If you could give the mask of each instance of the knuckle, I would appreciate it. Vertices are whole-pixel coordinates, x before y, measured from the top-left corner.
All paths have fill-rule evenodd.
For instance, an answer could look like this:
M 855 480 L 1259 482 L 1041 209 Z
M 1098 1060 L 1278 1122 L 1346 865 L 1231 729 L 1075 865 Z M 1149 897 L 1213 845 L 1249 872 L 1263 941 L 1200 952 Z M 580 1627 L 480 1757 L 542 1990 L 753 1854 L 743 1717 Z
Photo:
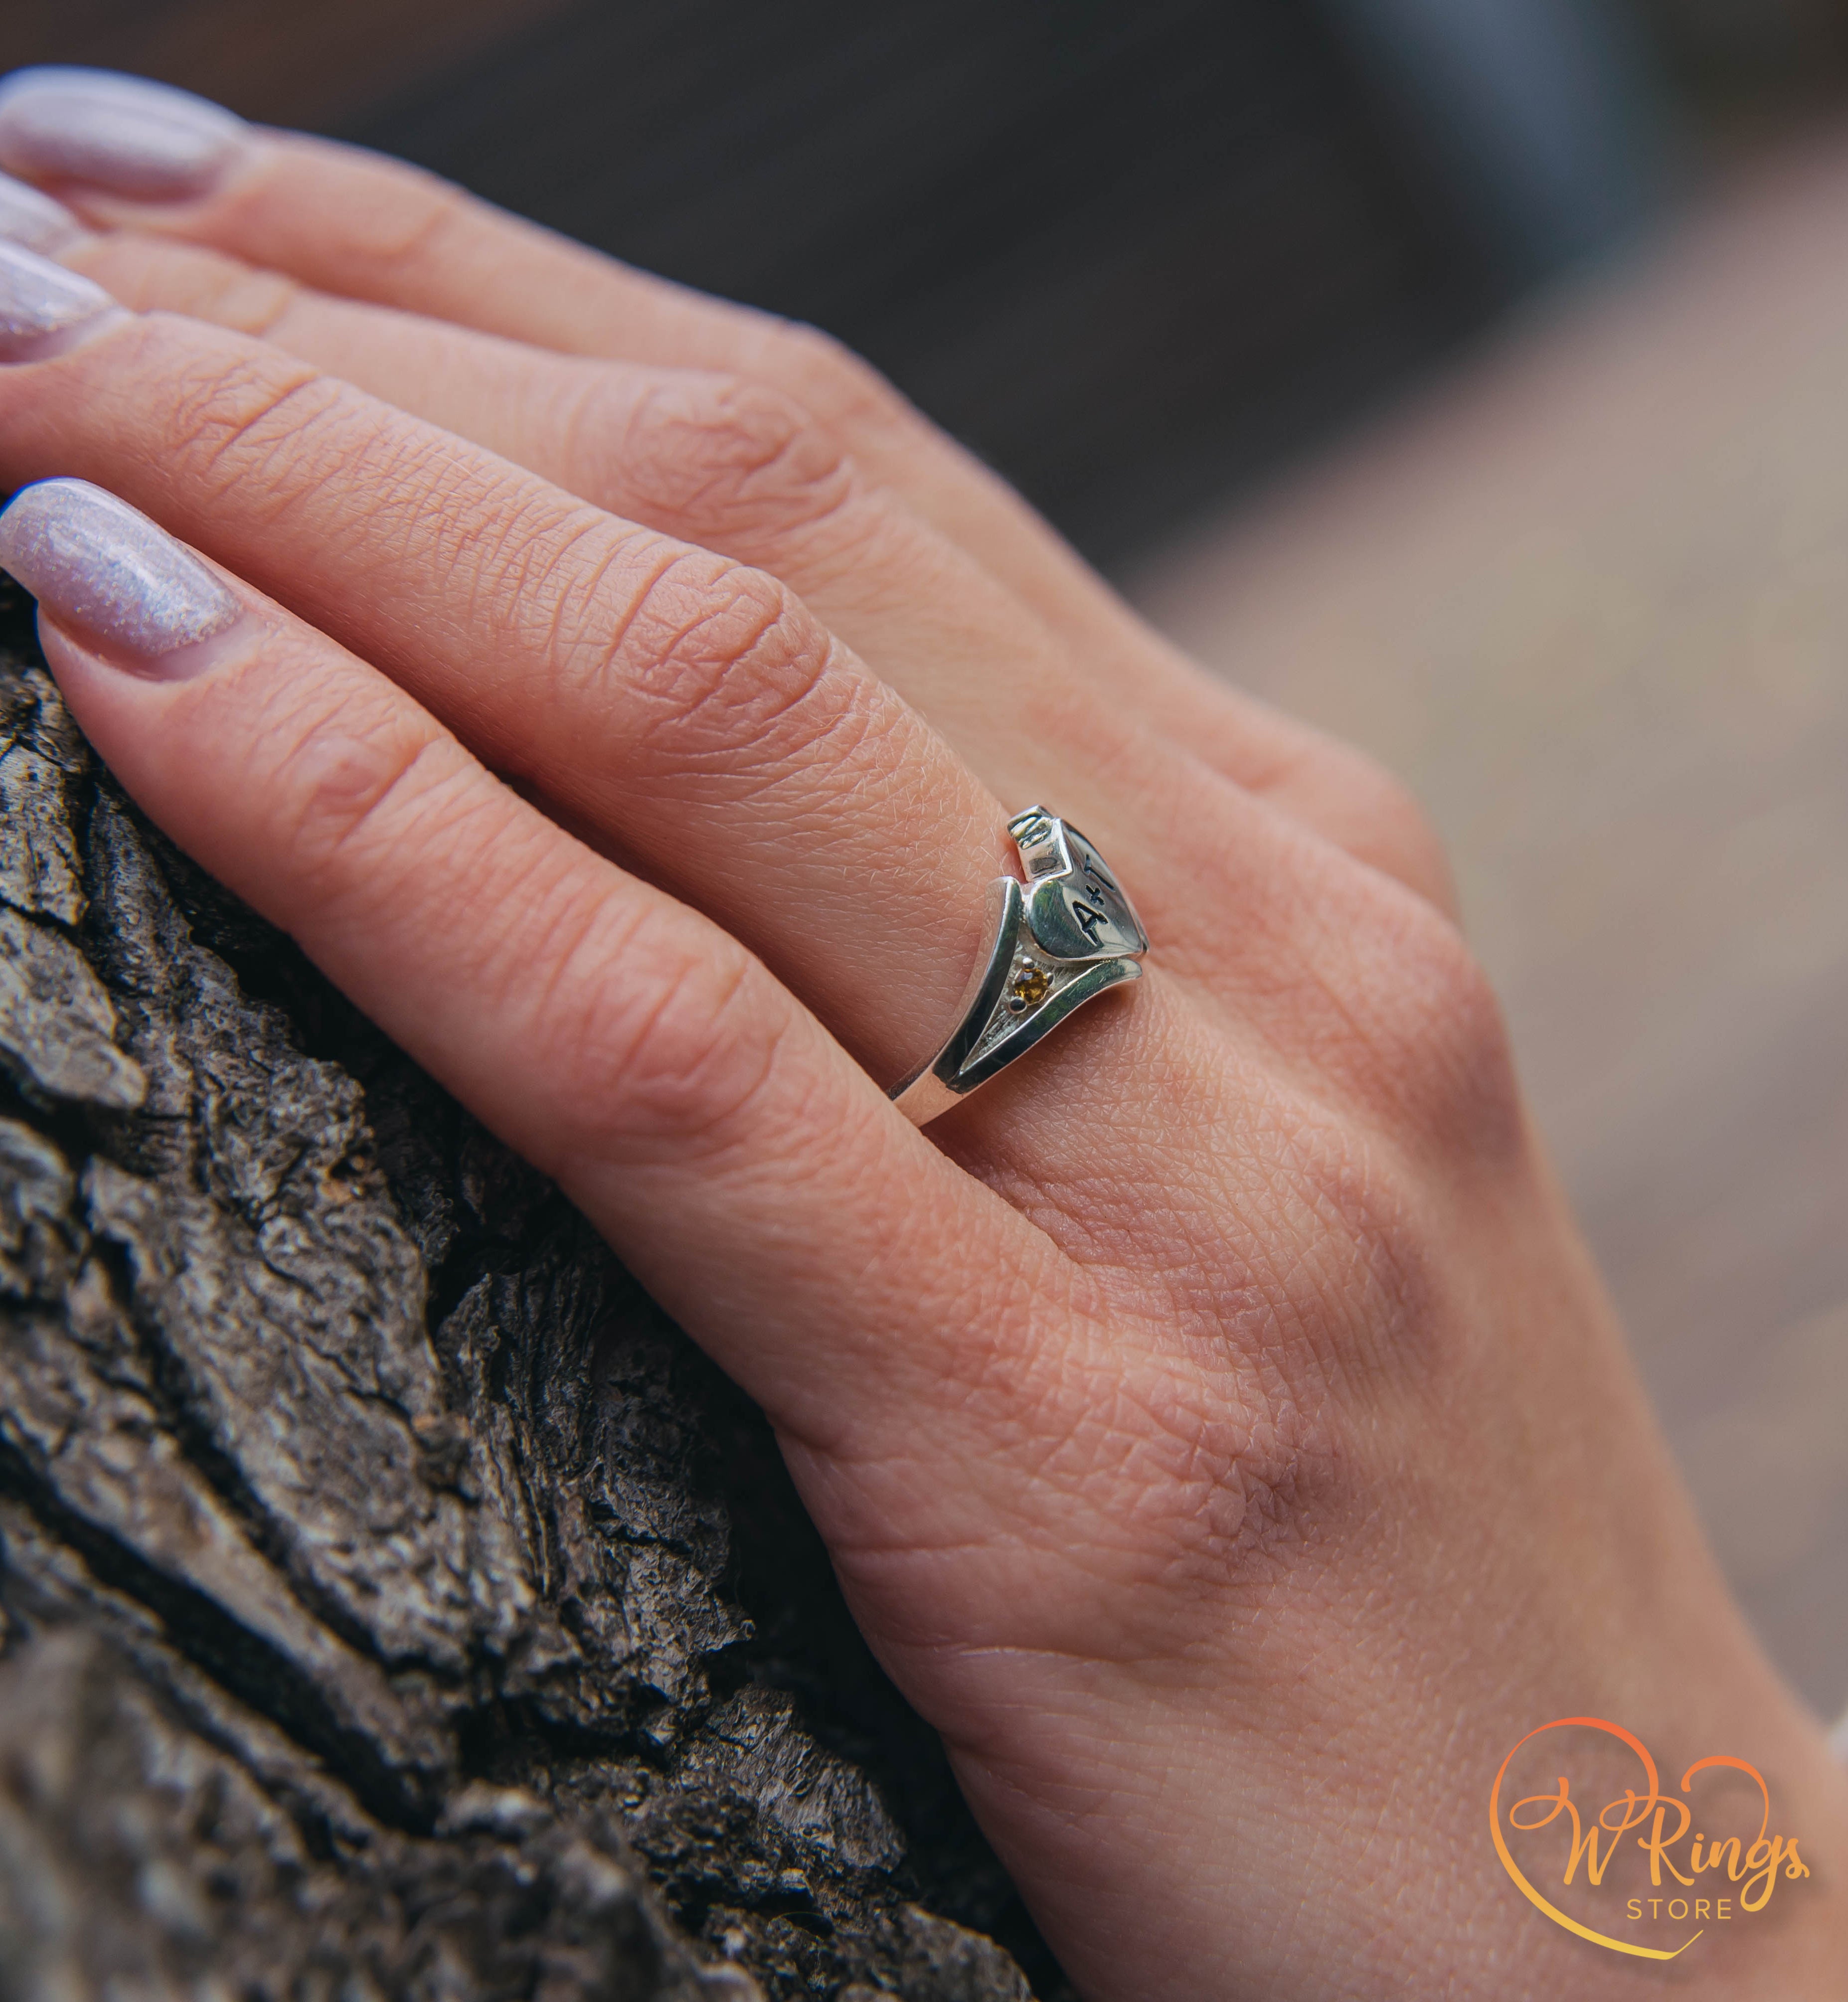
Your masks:
M 1283 1089 L 1268 1109 L 1266 1172 L 1247 1188 L 1243 1267 L 1222 1293 L 1216 1322 L 1224 1347 L 1194 1397 L 1206 1409 L 1237 1414 L 1232 1452 L 1199 1456 L 1187 1473 L 1218 1505 L 1194 1505 L 1187 1484 L 1171 1481 L 1165 1489 L 1169 1546 L 1181 1561 L 1225 1564 L 1230 1575 L 1267 1581 L 1344 1510 L 1365 1500 L 1357 1482 L 1358 1423 L 1390 1394 L 1441 1377 L 1455 1333 L 1439 1308 L 1441 1235 L 1419 1179 L 1398 1154 L 1348 1120 Z
M 1449 909 L 1455 899 L 1445 845 L 1419 798 L 1398 776 L 1364 754 L 1350 752 L 1342 784 L 1362 832 L 1362 845 L 1366 857 L 1428 895 L 1442 909 Z
M 856 710 L 857 677 L 841 669 L 832 641 L 790 592 L 767 574 L 697 550 L 674 554 L 643 589 L 606 664 L 638 712 L 633 748 L 641 760 L 682 774 L 776 772 L 837 734 Z
M 1408 1188 L 1452 1187 L 1518 1170 L 1529 1158 L 1529 1135 L 1505 1019 L 1491 982 L 1454 926 L 1424 898 L 1400 885 L 1381 884 L 1378 906 L 1358 917 L 1355 955 L 1334 978 L 1337 1002 L 1308 1045 L 1314 1069 L 1309 1083 L 1368 1159 L 1365 1173 L 1353 1168 L 1346 1156 L 1323 1150 L 1330 1174 L 1310 1177 L 1337 1219 L 1348 1216 L 1355 1190 L 1365 1191 L 1404 1175 Z M 1357 1242 L 1365 1235 L 1356 1223 L 1348 1233 Z M 1355 1216 L 1372 1214 L 1364 1202 Z
M 259 337 L 268 334 L 300 297 L 300 287 L 291 279 L 200 248 L 152 236 L 123 233 L 102 238 L 83 261 L 87 274 L 103 284 L 120 303 L 136 312 L 174 311 Z
M 370 284 L 376 285 L 403 278 L 443 258 L 452 233 L 465 225 L 474 207 L 473 198 L 461 188 L 408 162 L 368 155 L 364 180 L 349 179 L 341 215 L 341 253 L 348 266 L 362 268 Z
M 1523 1119 L 1505 1017 L 1490 977 L 1453 923 L 1423 900 L 1414 898 L 1403 916 L 1394 955 L 1397 974 L 1390 1010 L 1388 1063 L 1405 1080 L 1402 1099 L 1415 1132 L 1439 1147 L 1462 1152 L 1473 1161 L 1514 1153 L 1522 1144 Z
M 167 372 L 170 430 L 177 454 L 200 480 L 220 494 L 235 489 L 240 503 L 265 518 L 277 504 L 323 471 L 328 450 L 322 438 L 344 394 L 340 385 L 305 364 L 294 364 L 265 351 L 225 354 L 221 348 L 200 349 L 193 344 L 176 368 Z
M 422 849 L 425 839 L 409 840 L 417 818 L 428 819 L 432 797 L 458 773 L 457 746 L 433 732 L 408 706 L 368 692 L 349 692 L 333 706 L 297 715 L 277 714 L 267 720 L 266 735 L 288 746 L 276 762 L 268 792 L 279 842 L 313 893 L 323 899 L 351 886 L 376 880 L 381 856 L 401 858 L 410 846 Z
M 1279 774 L 1286 786 L 1302 782 L 1316 806 L 1316 818 L 1355 856 L 1410 886 L 1446 912 L 1454 909 L 1455 895 L 1448 856 L 1442 839 L 1417 796 L 1397 776 L 1366 753 L 1337 740 L 1318 739 Z
M 680 928 L 643 920 L 625 943 L 619 977 L 612 979 L 606 950 L 599 950 L 565 980 L 579 998 L 551 1011 L 559 1031 L 560 1074 L 574 1079 L 572 1153 L 607 1159 L 612 1152 L 672 1145 L 678 1158 L 691 1146 L 713 1154 L 730 1144 L 772 1079 L 783 1033 L 783 1016 L 765 975 L 742 948 L 718 938 L 658 936 Z
M 1342 746 L 1344 767 L 1341 780 L 1359 816 L 1379 825 L 1383 833 L 1436 842 L 1437 835 L 1420 800 L 1408 786 L 1384 765 L 1363 752 Z
M 1285 927 L 1306 921 L 1298 956 L 1272 996 L 1285 1009 L 1278 1023 L 1310 1086 L 1361 1132 L 1427 1164 L 1464 1158 L 1478 1167 L 1515 1157 L 1525 1147 L 1525 1123 L 1506 1022 L 1493 983 L 1453 919 L 1414 885 L 1318 843 L 1298 846 L 1299 873 L 1285 872 Z
M 1347 934 L 1338 958 L 1320 975 L 1321 996 L 1311 1008 L 1316 1026 L 1306 1029 L 1306 1052 L 1344 1114 L 1393 1150 L 1434 1163 L 1447 1159 L 1481 1167 L 1515 1156 L 1524 1145 L 1522 1114 L 1505 1020 L 1492 983 L 1452 922 L 1418 892 L 1376 876 L 1348 908 Z
M 1235 1339 L 1182 1348 L 1166 1333 L 1114 1315 L 1086 1343 L 1065 1345 L 1013 1388 L 1017 1405 L 1005 1444 L 1007 1456 L 1029 1477 L 1023 1503 L 1011 1513 L 1008 1533 L 1066 1554 L 1107 1591 L 1075 1599 L 1065 1587 L 1016 1606 L 1035 1644 L 1098 1654 L 1128 1665 L 1184 1663 L 1222 1627 L 1228 1602 L 1257 1598 L 1298 1560 L 1329 1512 L 1344 1505 L 1345 1445 L 1319 1380 L 1296 1363 L 1280 1369 L 1242 1328 Z
M 1287 1423 L 1272 1421 L 1271 1435 L 1292 1441 L 1292 1458 L 1328 1414 L 1330 1386 L 1366 1373 L 1386 1355 L 1399 1353 L 1410 1332 L 1428 1321 L 1429 1263 L 1415 1181 L 1398 1153 L 1352 1121 L 1285 1090 L 1271 1108 L 1272 1162 L 1262 1245 L 1243 1303 L 1250 1329 L 1262 1331 L 1257 1346 L 1280 1362 L 1272 1390 L 1287 1388 Z
M 806 323 L 786 322 L 779 326 L 773 340 L 783 377 L 790 382 L 799 403 L 825 422 L 877 430 L 908 427 L 916 422 L 916 413 L 900 392 L 872 365 L 834 337 Z
M 541 548 L 557 509 L 519 508 L 458 462 L 461 451 L 454 438 L 313 368 L 267 349 L 188 341 L 177 366 L 162 366 L 160 379 L 168 404 L 162 435 L 190 476 L 214 501 L 233 504 L 241 518 L 269 526 L 323 499 L 331 486 L 357 498 L 330 525 L 324 510 L 316 535 L 324 547 L 337 540 L 354 563 L 356 577 L 385 562 L 405 560 L 417 547 L 439 549 L 448 560 L 498 532 L 504 539 Z
M 1292 1395 L 1274 1386 L 1258 1395 L 1246 1383 L 1208 1383 L 1195 1386 L 1181 1405 L 1169 1385 L 1153 1386 L 1153 1393 L 1166 1406 L 1153 1452 L 1144 1450 L 1133 1473 L 1156 1472 L 1135 1495 L 1125 1481 L 1119 1505 L 1135 1530 L 1143 1584 L 1173 1623 L 1194 1631 L 1174 1634 L 1172 1641 L 1198 1641 L 1199 1620 L 1228 1590 L 1247 1599 L 1260 1594 L 1288 1572 L 1343 1499 L 1341 1428 L 1316 1397 Z
M 809 526 L 839 509 L 854 491 L 853 469 L 841 448 L 798 403 L 779 392 L 735 378 L 689 373 L 654 379 L 636 396 L 612 382 L 606 422 L 594 427 L 604 440 L 599 487 L 626 508 L 675 526 L 692 540 L 711 542 L 745 533 L 778 532 Z

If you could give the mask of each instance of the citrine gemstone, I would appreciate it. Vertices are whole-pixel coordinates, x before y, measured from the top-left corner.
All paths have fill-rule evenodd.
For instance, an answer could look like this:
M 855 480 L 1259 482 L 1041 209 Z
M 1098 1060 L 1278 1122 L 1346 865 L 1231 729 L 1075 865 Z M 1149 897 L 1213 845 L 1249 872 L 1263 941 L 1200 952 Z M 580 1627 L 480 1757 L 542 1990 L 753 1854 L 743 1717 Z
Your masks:
M 1044 999 L 1051 984 L 1051 975 L 1045 968 L 1029 962 L 1019 969 L 1009 989 L 1008 1006 L 1011 1012 L 1020 1013 Z

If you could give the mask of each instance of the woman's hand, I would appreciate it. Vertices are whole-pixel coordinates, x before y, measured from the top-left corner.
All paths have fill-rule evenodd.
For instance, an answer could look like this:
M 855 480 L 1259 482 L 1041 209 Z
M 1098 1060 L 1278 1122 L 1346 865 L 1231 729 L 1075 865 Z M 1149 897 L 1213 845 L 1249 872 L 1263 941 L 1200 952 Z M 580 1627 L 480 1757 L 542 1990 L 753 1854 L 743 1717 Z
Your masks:
M 1422 823 L 1364 760 L 1210 685 L 1168 654 L 1009 494 L 818 337 L 659 286 L 364 155 L 206 121 L 125 148 L 124 123 L 26 78 L 0 92 L 0 164 L 36 176 L 92 226 L 50 244 L 147 318 L 15 253 L 0 268 L 13 368 L 0 371 L 0 484 L 50 479 L 0 519 L 0 560 L 40 597 L 47 654 L 90 739 L 154 819 L 305 947 L 403 1047 L 572 1195 L 656 1295 L 767 1409 L 872 1644 L 947 1743 L 975 1808 L 1079 1986 L 1097 1997 L 1629 1995 L 1659 1973 L 1548 1926 L 1507 1882 L 1482 1822 L 1495 1769 L 1524 1732 L 1567 1714 L 1616 1718 L 1679 1766 L 1722 1749 L 1761 1767 L 1817 1873 L 1770 1924 L 1676 1967 L 1689 1993 L 1826 1994 L 1842 1963 L 1847 1793 L 1815 1730 L 1760 1660 L 1713 1569 L 1521 1110 L 1495 1005 L 1444 909 L 1445 876 Z M 1085 826 L 1131 891 L 1156 941 L 1145 982 L 1094 1007 L 921 1136 L 883 1096 L 950 1028 L 1013 811 L 1035 797 Z
M 1356 853 L 1447 902 L 1448 867 L 1417 808 L 1396 781 L 1348 748 L 1210 681 L 1135 617 L 1003 483 L 925 422 L 867 366 L 822 335 L 627 269 L 396 162 L 295 134 L 251 132 L 214 107 L 127 78 L 28 71 L 0 86 L 0 166 L 53 186 L 77 214 L 21 188 L 37 212 L 13 211 L 22 241 L 58 253 L 135 309 L 176 311 L 252 334 L 528 468 L 585 500 L 777 574 L 975 762 L 1044 731 L 1000 731 L 996 703 L 1035 705 L 1049 666 L 1063 708 L 1076 680 L 1129 714 L 1104 714 L 1107 758 L 1124 721 L 1149 728 Z M 1009 797 L 1034 791 L 1031 775 L 984 771 Z M 79 237 L 79 215 L 103 233 Z

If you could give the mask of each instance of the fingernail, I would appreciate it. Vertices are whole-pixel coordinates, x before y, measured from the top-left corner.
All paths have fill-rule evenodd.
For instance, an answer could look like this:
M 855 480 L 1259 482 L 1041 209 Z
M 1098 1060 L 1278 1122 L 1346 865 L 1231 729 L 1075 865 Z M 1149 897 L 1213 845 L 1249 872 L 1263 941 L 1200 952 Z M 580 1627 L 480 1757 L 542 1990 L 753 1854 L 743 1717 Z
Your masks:
M 183 679 L 211 664 L 190 651 L 234 624 L 244 611 L 241 603 L 193 553 L 152 521 L 106 490 L 81 480 L 58 478 L 26 487 L 0 515 L 0 563 L 59 625 L 73 626 L 163 678 Z
M 65 206 L 12 177 L 0 173 L 0 237 L 48 254 L 82 234 L 82 225 Z
M 0 363 L 19 363 L 44 359 L 78 344 L 100 316 L 122 312 L 111 295 L 92 281 L 16 244 L 0 240 Z
M 17 71 L 0 84 L 0 168 L 37 180 L 76 181 L 121 196 L 152 199 L 179 199 L 204 192 L 239 148 L 248 128 L 235 115 L 187 92 L 116 72 L 78 68 L 39 67 Z

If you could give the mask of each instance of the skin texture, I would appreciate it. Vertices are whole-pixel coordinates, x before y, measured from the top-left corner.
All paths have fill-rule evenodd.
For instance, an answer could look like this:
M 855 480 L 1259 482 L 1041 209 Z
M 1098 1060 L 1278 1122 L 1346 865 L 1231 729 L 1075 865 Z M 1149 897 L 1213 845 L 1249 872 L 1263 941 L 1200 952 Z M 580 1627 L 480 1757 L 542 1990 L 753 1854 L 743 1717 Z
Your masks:
M 1403 794 L 1357 755 L 1207 682 L 1144 631 L 1007 492 L 822 339 L 629 274 L 386 162 L 263 134 L 184 202 L 127 202 L 54 183 L 92 229 L 62 253 L 137 312 L 61 355 L 0 371 L 0 480 L 80 476 L 141 507 L 220 568 L 246 616 L 152 675 L 47 605 L 46 650 L 85 731 L 153 818 L 302 944 L 406 1049 L 570 1193 L 653 1291 L 767 1409 L 872 1644 L 947 1742 L 968 1795 L 1075 1980 L 1093 1998 L 1830 1995 L 1843 1963 L 1848 1785 L 1751 1641 L 1712 1564 L 1524 1112 L 1495 1003 L 1451 919 L 1442 857 Z M 1814 1871 L 1751 1928 L 1719 1929 L 1672 1967 L 1609 1954 L 1546 1922 L 1507 1881 L 1484 1825 L 1490 1781 L 1525 1732 L 1573 1714 L 1618 1719 L 1655 1749 L 1668 1777 L 1720 1751 L 1757 1765 Z M 942 1034 L 975 951 L 1007 811 L 1037 797 L 1086 828 L 1135 897 L 1156 943 L 1140 987 L 1104 1002 L 922 1135 L 881 1092 Z

